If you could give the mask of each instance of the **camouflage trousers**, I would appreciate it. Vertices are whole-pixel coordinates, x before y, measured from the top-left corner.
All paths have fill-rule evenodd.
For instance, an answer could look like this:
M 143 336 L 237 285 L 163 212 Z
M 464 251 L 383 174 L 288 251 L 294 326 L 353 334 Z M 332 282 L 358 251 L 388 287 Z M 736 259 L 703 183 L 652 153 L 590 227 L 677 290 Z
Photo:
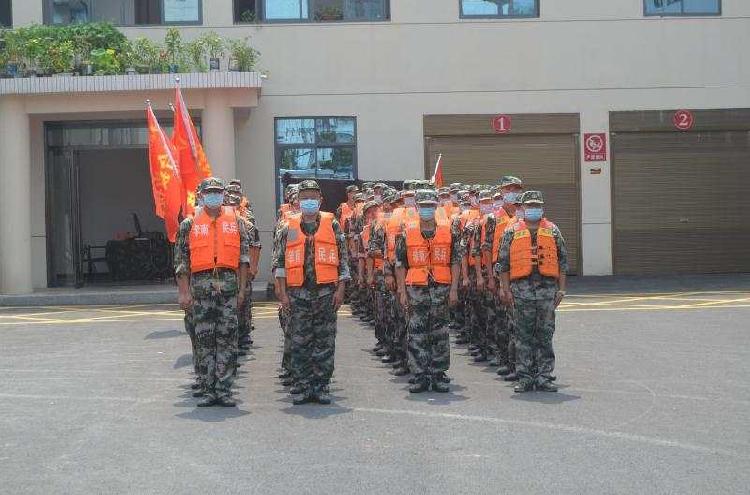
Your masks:
M 250 337 L 252 322 L 252 283 L 250 281 L 244 290 L 245 296 L 243 303 L 238 309 L 238 340 L 240 344 L 249 341 Z
M 510 360 L 510 353 L 512 348 L 514 354 L 514 345 L 511 349 L 510 320 L 510 315 L 506 308 L 499 300 L 496 295 L 489 292 L 485 294 L 485 306 L 487 327 L 486 331 L 490 353 L 495 356 L 499 366 L 508 366 L 513 367 L 514 359 Z
M 192 295 L 194 300 L 192 311 L 196 337 L 196 350 L 199 372 L 207 395 L 214 397 L 230 397 L 237 361 L 237 342 L 238 330 L 237 307 L 237 294 L 228 294 L 214 291 L 209 294 Z
M 289 332 L 288 319 L 289 321 L 289 312 L 284 310 L 282 306 L 279 304 L 278 313 L 279 321 L 282 331 L 283 341 L 282 368 L 286 371 L 291 371 L 291 336 Z
M 486 316 L 485 293 L 478 290 L 476 282 L 476 275 L 471 271 L 469 291 L 467 297 L 467 311 L 470 342 L 484 353 L 487 349 L 486 326 Z
M 432 284 L 424 287 L 410 286 L 406 287 L 409 304 L 408 327 L 408 354 L 410 371 L 418 377 L 425 376 L 431 376 L 448 371 L 450 364 L 450 346 L 448 330 L 449 305 L 448 298 L 450 286 L 445 285 Z
M 389 334 L 386 301 L 386 296 L 385 281 L 382 273 L 375 276 L 375 287 L 371 291 L 373 295 L 375 310 L 375 333 L 377 341 L 388 347 L 390 340 Z
M 334 310 L 333 302 L 334 294 L 333 289 L 320 292 L 303 289 L 294 289 L 289 291 L 291 305 L 288 323 L 288 327 L 291 339 L 290 360 L 290 370 L 295 381 L 305 389 L 316 389 L 328 385 L 333 374 L 335 347 L 337 314 Z
M 198 381 L 202 383 L 202 378 L 199 372 L 198 359 L 198 355 L 196 347 L 197 342 L 196 340 L 195 325 L 192 310 L 188 311 L 185 311 L 184 321 L 185 329 L 190 338 L 192 351 L 192 357 L 194 372 Z
M 464 335 L 468 335 L 467 328 L 467 321 L 466 312 L 467 300 L 469 291 L 460 284 L 458 293 L 459 299 L 458 303 L 452 310 L 452 317 L 458 328 L 458 333 Z
M 550 381 L 555 365 L 555 355 L 553 349 L 553 337 L 555 329 L 555 314 L 554 299 L 533 300 L 516 298 L 514 307 L 517 336 L 516 348 L 517 356 L 516 371 L 520 380 L 529 380 L 539 384 Z

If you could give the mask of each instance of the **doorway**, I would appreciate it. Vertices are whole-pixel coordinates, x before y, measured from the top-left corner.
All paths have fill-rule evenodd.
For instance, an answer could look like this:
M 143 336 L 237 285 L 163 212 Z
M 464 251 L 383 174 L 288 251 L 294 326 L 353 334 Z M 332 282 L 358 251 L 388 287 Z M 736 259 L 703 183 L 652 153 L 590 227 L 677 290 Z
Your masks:
M 47 149 L 46 180 L 48 287 L 78 287 L 95 284 L 109 284 L 118 285 L 171 280 L 172 249 L 165 236 L 162 222 L 154 213 L 148 161 L 146 123 L 142 122 L 89 122 L 85 123 L 47 123 L 46 128 Z

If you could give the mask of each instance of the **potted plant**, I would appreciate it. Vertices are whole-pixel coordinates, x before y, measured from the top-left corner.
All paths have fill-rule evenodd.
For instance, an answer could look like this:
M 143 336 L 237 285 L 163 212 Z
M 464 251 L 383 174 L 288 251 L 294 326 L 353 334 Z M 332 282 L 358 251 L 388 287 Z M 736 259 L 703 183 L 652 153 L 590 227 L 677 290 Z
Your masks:
M 137 37 L 132 44 L 133 56 L 133 64 L 137 72 L 144 74 L 150 72 L 158 66 L 159 48 L 154 42 L 147 38 L 143 37 Z
M 230 61 L 229 68 L 231 71 L 246 72 L 251 72 L 254 68 L 258 58 L 259 54 L 256 50 L 249 45 L 249 37 L 246 38 L 234 39 L 228 41 L 227 43 L 230 54 Z
M 47 48 L 47 52 L 49 55 L 49 63 L 51 67 L 53 75 L 58 76 L 73 76 L 72 72 L 74 67 L 74 51 L 73 42 L 69 40 L 52 42 Z
M 88 76 L 93 75 L 94 71 L 93 65 L 90 56 L 92 49 L 90 39 L 86 32 L 82 30 L 78 30 L 72 34 L 75 56 L 74 56 L 78 73 L 83 76 Z
M 185 51 L 194 69 L 199 72 L 205 72 L 209 69 L 206 63 L 206 49 L 205 44 L 202 38 L 199 38 L 186 44 Z
M 112 75 L 119 74 L 121 71 L 119 60 L 117 59 L 115 50 L 110 48 L 105 49 L 103 48 L 97 48 L 91 51 L 91 58 L 94 70 L 96 75 Z
M 3 39 L 5 47 L 4 51 L 6 56 L 5 69 L 9 77 L 19 77 L 20 75 L 22 61 L 24 54 L 25 41 L 18 30 L 8 30 L 3 33 Z
M 172 27 L 168 29 L 165 38 L 165 49 L 168 61 L 168 69 L 170 73 L 178 73 L 180 70 L 180 66 L 184 58 L 184 46 L 180 32 L 177 28 Z
M 48 40 L 37 37 L 30 37 L 25 42 L 23 49 L 23 63 L 25 74 L 29 77 L 35 77 L 38 75 L 42 76 L 46 74 L 47 67 L 43 67 L 42 60 L 48 47 Z
M 135 52 L 133 47 L 133 43 L 128 40 L 121 45 L 119 53 L 117 55 L 118 60 L 121 67 L 125 68 L 125 73 L 128 75 L 132 75 L 136 74 L 135 64 L 136 60 Z
M 215 31 L 211 31 L 201 36 L 207 53 L 209 57 L 209 71 L 219 71 L 221 66 L 221 60 L 224 56 L 225 52 L 225 42 Z
M 341 8 L 333 6 L 324 7 L 317 11 L 316 16 L 317 20 L 324 21 L 330 21 L 343 20 L 343 12 Z

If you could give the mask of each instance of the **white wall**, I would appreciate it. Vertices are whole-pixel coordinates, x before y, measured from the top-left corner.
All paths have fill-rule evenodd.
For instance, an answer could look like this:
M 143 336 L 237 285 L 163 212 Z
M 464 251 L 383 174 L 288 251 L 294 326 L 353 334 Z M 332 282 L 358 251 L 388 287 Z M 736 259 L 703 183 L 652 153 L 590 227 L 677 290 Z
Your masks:
M 252 42 L 262 53 L 261 68 L 268 71 L 259 107 L 236 122 L 238 174 L 250 193 L 264 238 L 264 268 L 269 268 L 270 232 L 274 223 L 273 177 L 274 173 L 273 120 L 276 116 L 315 115 L 352 115 L 358 118 L 358 159 L 360 179 L 420 177 L 423 173 L 422 116 L 434 113 L 496 113 L 580 112 L 583 132 L 608 132 L 608 113 L 613 110 L 750 107 L 750 0 L 722 0 L 722 17 L 659 18 L 643 16 L 641 0 L 541 0 L 540 19 L 463 20 L 458 17 L 458 0 L 391 0 L 392 22 L 382 23 L 290 24 L 239 26 L 231 25 L 231 0 L 204 0 L 205 27 L 185 27 L 184 36 L 191 39 L 208 26 L 228 36 L 252 36 Z M 611 210 L 609 163 L 602 163 L 603 174 L 593 176 L 581 158 L 583 245 L 583 270 L 585 274 L 611 274 Z M 34 20 L 36 8 L 18 0 L 14 1 L 14 20 Z M 164 28 L 127 28 L 127 34 L 163 37 Z

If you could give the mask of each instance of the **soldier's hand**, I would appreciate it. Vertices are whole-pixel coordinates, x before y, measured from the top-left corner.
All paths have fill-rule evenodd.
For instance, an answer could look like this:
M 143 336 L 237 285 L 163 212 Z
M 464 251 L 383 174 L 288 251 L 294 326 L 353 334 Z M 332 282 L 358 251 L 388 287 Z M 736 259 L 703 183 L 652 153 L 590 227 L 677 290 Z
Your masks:
M 464 277 L 462 280 L 462 286 L 464 289 L 468 289 L 470 284 L 470 281 L 468 277 Z
M 186 311 L 191 309 L 193 303 L 192 296 L 190 292 L 184 293 L 180 292 L 178 296 L 178 301 L 180 308 Z
M 488 277 L 487 286 L 488 290 L 492 293 L 495 293 L 496 288 L 496 284 L 494 276 L 490 276 Z
M 290 301 L 288 295 L 285 293 L 280 295 L 279 300 L 280 303 L 284 311 L 288 311 L 290 308 Z
M 510 307 L 511 309 L 514 305 L 514 298 L 511 289 L 507 289 L 503 291 L 503 298 L 506 306 Z
M 449 305 L 452 306 L 456 306 L 458 303 L 458 291 L 456 287 L 451 286 L 449 294 Z
M 399 301 L 401 305 L 404 309 L 408 308 L 408 297 L 405 291 L 401 291 L 403 292 L 399 292 Z
M 389 291 L 394 291 L 395 289 L 395 281 L 394 277 L 389 275 L 385 277 L 385 282 L 386 286 Z
M 334 311 L 338 311 L 343 302 L 345 298 L 345 284 L 339 283 L 334 295 L 333 301 L 334 307 Z
M 245 299 L 245 291 L 241 289 L 238 293 L 237 298 L 237 307 L 239 308 L 243 306 Z
M 478 277 L 476 283 L 478 292 L 479 291 L 483 291 L 484 287 L 484 278 L 482 277 Z
M 555 295 L 554 301 L 554 305 L 556 309 L 561 303 L 565 295 L 565 291 L 557 291 Z

